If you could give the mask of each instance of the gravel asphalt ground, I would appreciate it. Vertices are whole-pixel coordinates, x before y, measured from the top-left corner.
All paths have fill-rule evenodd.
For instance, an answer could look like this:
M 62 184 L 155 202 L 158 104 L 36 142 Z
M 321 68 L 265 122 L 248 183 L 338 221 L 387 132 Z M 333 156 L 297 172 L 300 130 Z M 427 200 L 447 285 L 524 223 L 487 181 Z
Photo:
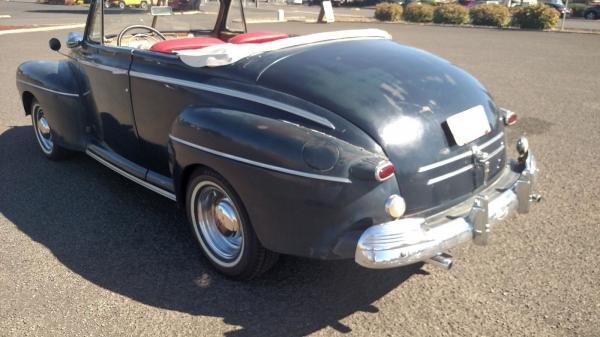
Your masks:
M 507 132 L 511 145 L 519 134 L 527 133 L 540 165 L 540 190 L 545 199 L 526 216 L 515 217 L 494 228 L 493 243 L 487 247 L 464 246 L 452 251 L 456 265 L 449 273 L 430 265 L 378 271 L 360 268 L 351 261 L 326 262 L 287 257 L 260 279 L 246 283 L 228 281 L 213 271 L 196 248 L 181 212 L 170 201 L 120 177 L 84 155 L 62 162 L 45 161 L 35 142 L 29 119 L 24 116 L 15 85 L 15 68 L 26 59 L 60 59 L 46 47 L 49 36 L 66 37 L 66 31 L 0 36 L 0 229 L 0 336 L 250 336 L 350 335 L 355 336 L 600 336 L 600 328 L 600 188 L 600 97 L 600 37 L 596 35 L 491 30 L 425 26 L 340 24 L 326 25 L 290 23 L 273 25 L 251 25 L 250 30 L 278 30 L 301 34 L 326 30 L 374 27 L 388 30 L 396 41 L 437 53 L 473 73 L 493 94 L 499 104 L 517 112 L 521 120 Z

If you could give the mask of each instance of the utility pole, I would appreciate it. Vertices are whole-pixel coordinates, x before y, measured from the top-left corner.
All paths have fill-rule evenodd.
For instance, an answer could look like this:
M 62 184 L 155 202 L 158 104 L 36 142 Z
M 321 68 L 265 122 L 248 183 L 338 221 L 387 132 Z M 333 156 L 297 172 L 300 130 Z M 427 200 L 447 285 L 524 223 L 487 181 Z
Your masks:
M 565 10 L 563 14 L 562 12 L 563 19 L 562 17 L 561 31 L 564 30 L 564 27 L 568 10 L 568 8 L 569 0 L 566 0 L 565 6 Z

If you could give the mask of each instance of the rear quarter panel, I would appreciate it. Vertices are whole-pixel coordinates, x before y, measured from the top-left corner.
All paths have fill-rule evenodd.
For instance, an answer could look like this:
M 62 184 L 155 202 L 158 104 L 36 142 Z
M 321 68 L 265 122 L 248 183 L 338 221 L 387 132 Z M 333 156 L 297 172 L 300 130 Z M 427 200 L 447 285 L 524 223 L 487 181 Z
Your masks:
M 173 158 L 176 186 L 185 187 L 181 179 L 184 168 L 196 165 L 206 166 L 218 172 L 232 185 L 242 200 L 258 237 L 267 248 L 282 253 L 320 258 L 350 257 L 335 255 L 334 250 L 340 239 L 349 233 L 358 232 L 374 224 L 388 220 L 384 208 L 385 201 L 391 194 L 398 193 L 398 186 L 392 178 L 384 182 L 368 181 L 350 178 L 349 173 L 350 166 L 365 158 L 380 157 L 371 152 L 318 131 L 296 124 L 240 111 L 210 108 L 190 108 L 181 114 L 172 126 L 170 148 Z M 308 147 L 318 150 L 317 159 L 305 160 Z M 256 165 L 250 162 L 255 162 L 294 171 L 290 173 Z M 185 201 L 184 193 L 180 190 L 177 197 Z M 189 144 L 201 145 L 195 148 Z

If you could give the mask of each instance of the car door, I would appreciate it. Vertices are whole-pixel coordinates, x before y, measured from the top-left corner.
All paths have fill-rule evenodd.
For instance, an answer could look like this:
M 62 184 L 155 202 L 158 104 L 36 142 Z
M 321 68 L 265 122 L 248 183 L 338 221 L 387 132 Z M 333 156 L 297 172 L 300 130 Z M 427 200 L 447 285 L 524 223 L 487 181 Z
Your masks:
M 164 188 L 172 174 L 169 161 L 169 132 L 174 121 L 183 110 L 191 106 L 198 107 L 214 107 L 224 103 L 217 95 L 198 89 L 193 89 L 177 83 L 209 83 L 216 80 L 214 70 L 192 68 L 184 64 L 176 54 L 139 49 L 132 51 L 132 60 L 130 71 L 131 97 L 140 144 L 143 155 L 143 165 L 148 168 L 147 180 Z M 245 23 L 241 4 L 238 0 L 237 16 L 228 15 L 226 7 L 219 1 L 212 1 L 204 7 L 204 11 L 187 11 L 185 15 L 163 15 L 154 18 L 153 27 L 165 32 L 172 32 L 186 33 L 188 38 L 191 34 L 198 38 L 213 38 L 219 36 L 221 32 L 235 30 L 245 31 Z M 226 17 L 231 17 L 231 22 L 243 22 L 235 27 L 227 26 Z
M 199 71 L 193 71 L 186 68 L 175 54 L 164 54 L 141 50 L 134 50 L 133 55 L 133 61 L 131 71 L 132 101 L 139 133 L 141 147 L 144 154 L 144 163 L 151 173 L 155 173 L 161 176 L 170 177 L 169 156 L 167 145 L 169 141 L 169 132 L 174 120 L 188 106 L 200 104 L 198 93 L 188 90 L 184 90 L 176 85 L 159 80 L 163 77 L 185 80 L 192 79 L 201 82 L 206 81 L 211 77 Z
M 103 41 L 102 25 L 94 24 L 94 22 L 101 22 L 103 5 L 97 2 L 94 16 L 89 19 L 93 21 L 80 48 L 75 53 L 75 57 L 80 65 L 82 71 L 85 75 L 87 88 L 84 92 L 88 95 L 88 100 L 93 120 L 91 132 L 95 135 L 95 139 L 101 147 L 135 163 L 140 163 L 140 147 L 131 104 L 129 77 L 129 68 L 131 64 L 131 49 L 122 47 L 104 45 Z

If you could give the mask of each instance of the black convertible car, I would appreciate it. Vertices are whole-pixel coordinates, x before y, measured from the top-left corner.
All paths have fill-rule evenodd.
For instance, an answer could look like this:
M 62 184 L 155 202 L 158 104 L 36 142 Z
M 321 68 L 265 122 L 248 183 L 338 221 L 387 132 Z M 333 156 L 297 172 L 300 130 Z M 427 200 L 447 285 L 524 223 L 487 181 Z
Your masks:
M 595 4 L 597 5 L 590 6 L 585 9 L 583 13 L 583 17 L 588 20 L 595 20 L 600 18 L 600 4 Z
M 207 259 L 224 274 L 241 279 L 253 278 L 273 266 L 279 253 L 323 259 L 352 258 L 366 268 L 391 268 L 426 260 L 449 268 L 453 262 L 446 250 L 468 241 L 486 245 L 491 226 L 515 212 L 527 213 L 531 202 L 540 198 L 533 192 L 537 166 L 524 136 L 517 142 L 518 159 L 507 159 L 504 127 L 516 122 L 516 115 L 496 106 L 486 89 L 465 71 L 434 55 L 393 42 L 386 32 L 374 29 L 341 31 L 298 36 L 275 32 L 247 32 L 242 5 L 238 0 L 209 1 L 204 10 L 174 14 L 169 7 L 154 6 L 150 13 L 104 14 L 101 0 L 92 1 L 84 34 L 71 33 L 68 37 L 66 58 L 59 61 L 27 61 L 18 67 L 16 79 L 26 115 L 31 115 L 34 133 L 42 151 L 49 159 L 61 159 L 81 151 L 119 174 L 179 204 L 186 211 L 194 235 Z M 62 43 L 51 38 L 49 47 L 59 52 Z

